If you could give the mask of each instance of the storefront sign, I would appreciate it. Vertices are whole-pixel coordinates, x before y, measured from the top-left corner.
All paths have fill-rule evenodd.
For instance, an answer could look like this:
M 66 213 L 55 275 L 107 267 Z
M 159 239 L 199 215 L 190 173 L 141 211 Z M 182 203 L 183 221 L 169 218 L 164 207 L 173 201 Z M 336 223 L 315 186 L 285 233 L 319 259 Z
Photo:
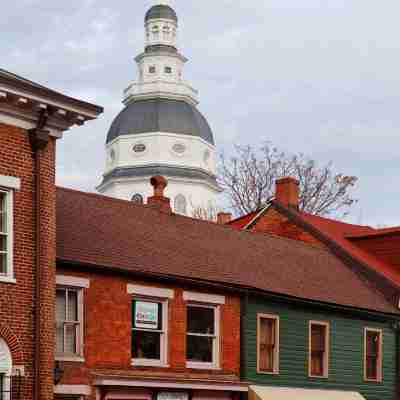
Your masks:
M 135 304 L 135 317 L 134 319 L 136 328 L 153 329 L 158 329 L 158 317 L 159 303 L 154 303 L 138 301 Z
M 187 392 L 159 392 L 157 396 L 157 400 L 188 400 L 189 398 L 189 396 Z

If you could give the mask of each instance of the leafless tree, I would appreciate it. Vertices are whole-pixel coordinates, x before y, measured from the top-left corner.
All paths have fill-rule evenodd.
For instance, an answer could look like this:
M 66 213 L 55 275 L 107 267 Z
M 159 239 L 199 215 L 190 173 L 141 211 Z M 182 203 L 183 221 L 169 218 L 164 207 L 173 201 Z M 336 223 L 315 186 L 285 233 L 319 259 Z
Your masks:
M 300 183 L 300 210 L 318 215 L 346 215 L 349 209 L 357 200 L 352 197 L 351 190 L 357 182 L 357 177 L 334 173 L 332 162 L 321 167 L 313 160 L 301 153 L 293 155 L 281 151 L 267 143 L 256 149 L 250 146 L 235 146 L 235 154 L 227 159 L 223 153 L 220 158 L 219 181 L 229 199 L 232 209 L 236 214 L 241 215 L 260 209 L 274 196 L 276 179 L 289 176 L 297 178 Z

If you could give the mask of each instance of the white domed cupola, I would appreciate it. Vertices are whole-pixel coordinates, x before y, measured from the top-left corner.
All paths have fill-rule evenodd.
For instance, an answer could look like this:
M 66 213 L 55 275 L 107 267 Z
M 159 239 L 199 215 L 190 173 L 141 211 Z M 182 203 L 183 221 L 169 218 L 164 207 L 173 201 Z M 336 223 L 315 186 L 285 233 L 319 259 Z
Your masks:
M 174 10 L 169 5 L 163 4 L 152 6 L 152 8 L 146 13 L 145 19 L 146 41 L 146 50 L 150 50 L 150 46 L 169 46 L 176 49 L 177 45 L 177 35 L 178 19 Z
M 114 120 L 107 135 L 106 145 L 107 159 L 103 181 L 97 189 L 102 193 L 112 196 L 137 202 L 151 195 L 150 177 L 157 175 L 165 176 L 170 181 L 165 194 L 172 199 L 176 213 L 192 215 L 195 208 L 200 207 L 205 208 L 214 203 L 215 195 L 221 191 L 216 179 L 215 152 L 214 136 L 207 120 L 197 108 L 198 102 L 198 93 L 183 78 L 183 69 L 187 59 L 179 53 L 177 46 L 178 17 L 172 7 L 164 3 L 155 5 L 148 10 L 145 17 L 145 51 L 135 58 L 139 74 L 138 80 L 130 84 L 124 92 L 123 102 L 125 107 Z

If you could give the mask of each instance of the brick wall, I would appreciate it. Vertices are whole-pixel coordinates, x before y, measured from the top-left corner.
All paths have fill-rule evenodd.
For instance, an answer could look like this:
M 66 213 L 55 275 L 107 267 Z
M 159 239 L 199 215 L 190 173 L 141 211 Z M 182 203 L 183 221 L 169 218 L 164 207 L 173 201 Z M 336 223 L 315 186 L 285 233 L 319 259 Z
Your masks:
M 85 363 L 64 362 L 65 373 L 61 384 L 90 384 L 90 370 L 112 370 L 114 374 L 138 371 L 142 373 L 148 372 L 159 373 L 172 373 L 177 375 L 194 376 L 199 372 L 205 379 L 221 374 L 239 377 L 240 359 L 240 298 L 226 294 L 226 303 L 221 306 L 221 371 L 198 371 L 186 369 L 186 304 L 182 297 L 185 289 L 195 291 L 200 289 L 166 285 L 149 281 L 143 281 L 133 280 L 117 274 L 106 274 L 83 272 L 77 272 L 76 266 L 70 270 L 65 267 L 57 266 L 57 274 L 63 275 L 84 277 L 90 280 L 90 288 L 84 289 L 85 337 L 84 351 Z M 132 318 L 131 307 L 132 295 L 127 293 L 127 283 L 174 289 L 175 293 L 174 299 L 169 300 L 168 333 L 169 331 L 168 368 L 144 367 L 131 367 L 131 338 Z M 208 292 L 214 294 L 222 294 L 217 292 Z
M 352 242 L 363 250 L 373 255 L 382 261 L 390 265 L 393 265 L 398 272 L 400 269 L 400 235 L 396 233 L 384 235 L 373 237 L 357 239 L 352 240 Z
M 34 280 L 35 269 L 34 170 L 34 163 L 27 132 L 22 129 L 0 124 L 0 174 L 21 178 L 21 190 L 15 192 L 14 201 L 14 268 L 17 284 L 0 283 L 0 334 L 7 342 L 11 350 L 14 365 L 25 365 L 25 377 L 23 378 L 21 399 L 28 400 L 32 399 L 33 394 L 34 320 L 34 295 L 35 291 Z M 52 399 L 53 385 L 52 373 L 53 369 L 54 328 L 54 299 L 55 221 L 55 187 L 54 183 L 55 161 L 55 142 L 52 141 L 42 155 L 42 185 L 43 193 L 41 203 L 41 213 L 44 220 L 41 238 L 42 242 L 41 261 L 43 272 L 42 313 L 41 336 L 46 343 L 41 350 L 41 400 Z
M 320 241 L 313 236 L 302 229 L 292 222 L 286 217 L 271 207 L 264 215 L 260 217 L 256 224 L 251 228 L 251 231 L 256 232 L 260 232 L 269 233 L 274 235 L 281 236 L 311 244 L 317 246 L 321 247 L 325 247 Z

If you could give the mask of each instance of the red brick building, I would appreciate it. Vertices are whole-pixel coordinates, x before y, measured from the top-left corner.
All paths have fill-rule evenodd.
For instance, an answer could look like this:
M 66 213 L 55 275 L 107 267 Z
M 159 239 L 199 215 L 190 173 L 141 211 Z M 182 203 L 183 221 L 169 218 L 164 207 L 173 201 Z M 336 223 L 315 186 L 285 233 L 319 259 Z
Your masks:
M 55 389 L 55 393 L 62 398 L 116 399 L 235 399 L 241 391 L 247 391 L 247 386 L 240 382 L 240 295 L 206 264 L 199 262 L 191 241 L 186 241 L 182 233 L 196 235 L 195 229 L 214 225 L 171 214 L 168 200 L 161 195 L 149 199 L 149 207 L 101 196 L 58 188 L 57 195 L 58 242 L 57 251 L 57 359 L 63 374 Z M 182 254 L 175 254 L 177 244 L 184 256 L 188 256 L 192 264 L 183 261 Z M 228 228 L 215 226 L 220 231 Z
M 7 400 L 45 400 L 53 398 L 54 342 L 54 309 L 56 228 L 55 221 L 55 156 L 56 142 L 68 128 L 94 118 L 102 111 L 99 107 L 68 97 L 6 71 L 0 69 L 0 217 L 1 223 L 0 242 L 0 398 Z
M 398 267 L 400 263 L 400 227 L 377 229 L 369 226 L 355 225 L 328 218 L 313 215 L 299 211 L 299 182 L 292 178 L 284 178 L 276 181 L 276 194 L 274 199 L 262 209 L 227 223 L 232 227 L 257 233 L 268 233 L 304 242 L 314 246 L 326 248 L 351 267 L 368 277 L 383 290 L 388 300 L 393 304 L 399 304 L 400 271 Z

